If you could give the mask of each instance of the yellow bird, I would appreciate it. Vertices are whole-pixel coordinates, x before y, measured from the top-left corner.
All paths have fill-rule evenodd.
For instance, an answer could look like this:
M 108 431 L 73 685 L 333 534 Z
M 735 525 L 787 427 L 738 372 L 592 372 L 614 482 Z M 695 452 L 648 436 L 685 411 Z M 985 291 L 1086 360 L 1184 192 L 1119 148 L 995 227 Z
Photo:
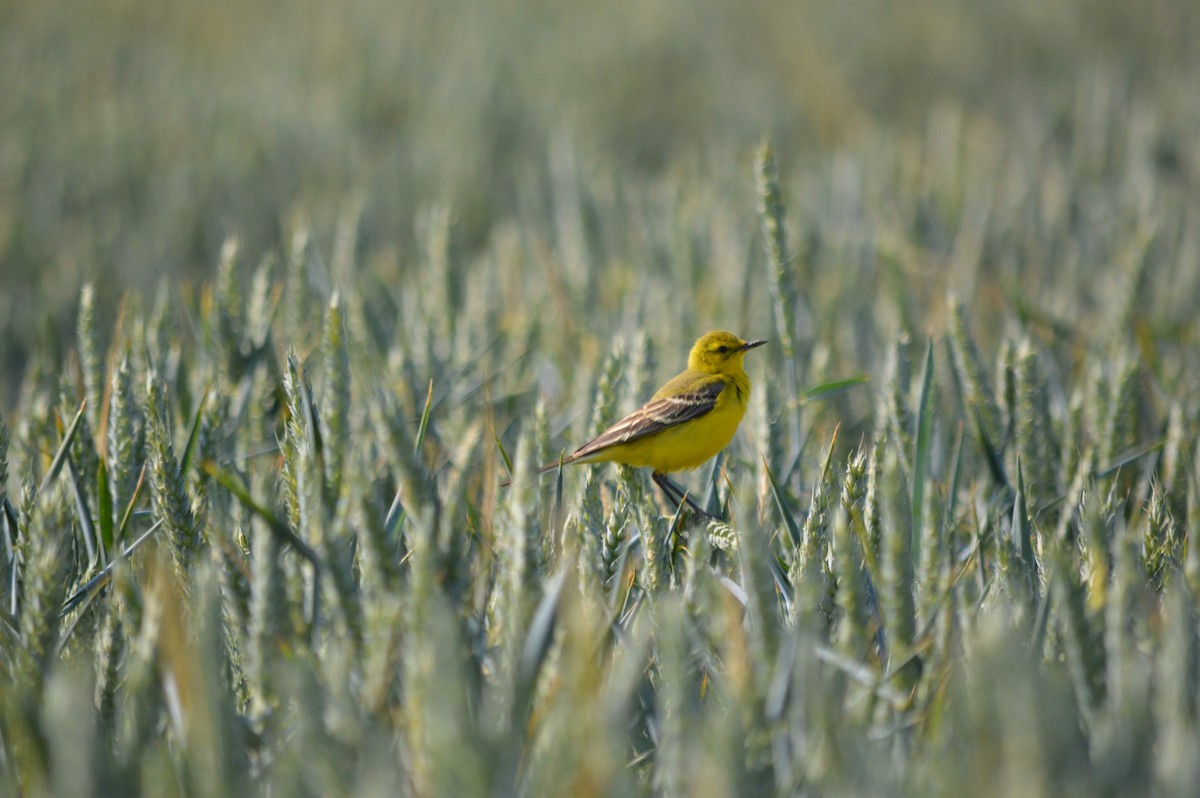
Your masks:
M 690 351 L 687 368 L 660 388 L 648 402 L 563 459 L 562 464 L 602 462 L 614 462 L 631 466 L 653 468 L 652 479 L 674 503 L 686 501 L 696 512 L 704 513 L 667 475 L 672 472 L 696 468 L 714 456 L 729 444 L 746 411 L 751 388 L 742 364 L 747 350 L 766 344 L 765 340 L 746 341 L 727 331 L 711 331 L 699 338 Z M 561 464 L 557 461 L 541 466 L 539 473 L 556 468 Z

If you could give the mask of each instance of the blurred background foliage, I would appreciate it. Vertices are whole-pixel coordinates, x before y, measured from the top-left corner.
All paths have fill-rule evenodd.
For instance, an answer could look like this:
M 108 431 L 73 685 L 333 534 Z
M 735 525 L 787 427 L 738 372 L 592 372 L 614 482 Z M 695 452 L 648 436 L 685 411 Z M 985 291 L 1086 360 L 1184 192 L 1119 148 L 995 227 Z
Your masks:
M 1192 192 L 1200 178 L 1194 142 L 1200 119 L 1194 88 L 1200 84 L 1200 9 L 1191 1 L 1025 0 L 984 4 L 963 0 L 833 3 L 768 0 L 619 0 L 602 3 L 347 0 L 336 4 L 185 0 L 167 4 L 120 0 L 0 3 L 0 407 L 11 406 L 19 374 L 36 339 L 59 340 L 71 329 L 79 284 L 94 279 L 102 321 L 111 320 L 117 298 L 129 287 L 211 273 L 224 238 L 236 233 L 247 255 L 283 250 L 298 218 L 325 243 L 346 206 L 360 207 L 359 251 L 397 265 L 397 280 L 412 270 L 418 246 L 414 218 L 435 203 L 451 204 L 459 246 L 477 249 L 526 206 L 546 201 L 556 156 L 629 183 L 692 172 L 751 207 L 750 153 L 766 133 L 791 171 L 886 141 L 921 145 L 938 110 L 951 109 L 991 136 L 990 148 L 1021 145 L 1031 131 L 1050 131 L 1064 144 L 1105 137 L 1105 107 L 1152 116 L 1148 158 Z M 1077 112 L 1082 103 L 1098 112 L 1090 118 Z

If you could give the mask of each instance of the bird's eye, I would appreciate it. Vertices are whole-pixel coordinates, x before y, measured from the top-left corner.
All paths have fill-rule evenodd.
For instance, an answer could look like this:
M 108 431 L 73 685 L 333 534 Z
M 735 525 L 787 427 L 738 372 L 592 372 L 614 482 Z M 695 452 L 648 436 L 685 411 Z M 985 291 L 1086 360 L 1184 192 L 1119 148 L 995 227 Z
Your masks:
M 722 345 L 717 348 L 717 352 L 722 353 L 726 353 L 729 351 L 729 347 L 725 345 Z

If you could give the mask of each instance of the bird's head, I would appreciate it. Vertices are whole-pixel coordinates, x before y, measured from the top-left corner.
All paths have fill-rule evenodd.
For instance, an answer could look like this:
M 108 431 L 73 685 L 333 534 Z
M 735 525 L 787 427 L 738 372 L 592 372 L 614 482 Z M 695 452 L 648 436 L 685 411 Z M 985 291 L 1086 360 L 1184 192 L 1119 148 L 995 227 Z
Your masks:
M 765 340 L 746 341 L 729 332 L 720 330 L 707 333 L 697 340 L 689 354 L 688 363 L 689 369 L 706 373 L 717 374 L 733 373 L 741 370 L 745 352 L 766 343 Z

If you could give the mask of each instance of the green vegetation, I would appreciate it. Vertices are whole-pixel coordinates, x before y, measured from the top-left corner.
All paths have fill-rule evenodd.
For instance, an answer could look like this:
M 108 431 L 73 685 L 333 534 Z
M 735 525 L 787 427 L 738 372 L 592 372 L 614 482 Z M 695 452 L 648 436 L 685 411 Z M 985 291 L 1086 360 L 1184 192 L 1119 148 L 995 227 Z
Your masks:
M 521 4 L 410 3 L 276 4 L 101 0 L 81 6 L 54 1 L 0 6 L 0 772 L 0 795 L 1190 795 L 1200 781 L 1200 554 L 1189 537 L 1200 525 L 1200 223 L 1200 15 L 1188 1 L 976 4 L 945 0 L 821 9 L 761 0 L 731 10 L 714 3 Z M 604 465 L 537 477 L 532 470 L 633 407 L 678 366 L 696 335 L 715 326 L 773 341 L 747 362 L 756 393 L 734 445 L 685 481 L 695 498 L 729 523 L 696 524 L 663 505 L 644 474 Z

